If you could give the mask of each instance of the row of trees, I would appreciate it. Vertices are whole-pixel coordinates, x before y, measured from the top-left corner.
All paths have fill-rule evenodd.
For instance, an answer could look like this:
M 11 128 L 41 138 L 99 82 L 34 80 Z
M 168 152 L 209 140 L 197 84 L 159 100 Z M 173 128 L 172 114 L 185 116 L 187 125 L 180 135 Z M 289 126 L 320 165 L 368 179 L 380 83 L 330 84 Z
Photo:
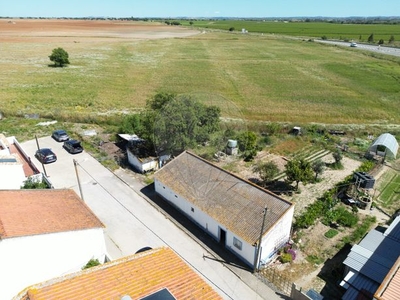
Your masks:
M 326 165 L 320 158 L 312 162 L 308 161 L 304 159 L 294 159 L 285 164 L 285 171 L 286 177 L 285 181 L 289 184 L 295 183 L 295 190 L 298 191 L 299 183 L 301 182 L 304 184 L 317 181 L 320 174 L 322 174 L 325 169 Z M 261 184 L 265 186 L 273 181 L 279 173 L 279 168 L 274 162 L 270 161 L 269 162 L 261 163 L 257 164 L 253 169 L 254 172 L 258 173 L 261 180 Z M 342 154 L 340 150 L 338 150 L 332 153 L 335 160 L 334 167 L 340 167 L 342 158 Z

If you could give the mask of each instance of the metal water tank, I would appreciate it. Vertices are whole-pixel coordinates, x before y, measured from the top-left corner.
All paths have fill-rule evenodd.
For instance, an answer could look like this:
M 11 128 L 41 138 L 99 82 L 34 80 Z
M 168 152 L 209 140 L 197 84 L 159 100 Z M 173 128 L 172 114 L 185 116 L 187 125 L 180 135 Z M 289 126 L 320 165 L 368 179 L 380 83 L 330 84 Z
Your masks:
M 236 148 L 237 146 L 237 140 L 228 140 L 228 147 L 231 148 Z

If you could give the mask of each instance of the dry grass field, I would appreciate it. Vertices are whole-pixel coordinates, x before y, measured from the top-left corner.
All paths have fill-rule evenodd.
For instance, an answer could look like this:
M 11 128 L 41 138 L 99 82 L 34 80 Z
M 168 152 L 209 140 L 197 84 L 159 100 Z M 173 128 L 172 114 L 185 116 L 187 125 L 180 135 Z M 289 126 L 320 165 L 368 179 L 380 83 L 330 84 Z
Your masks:
M 348 49 L 269 35 L 244 35 L 219 32 L 204 32 L 151 22 L 143 23 L 116 21 L 62 20 L 13 20 L 1 19 L 0 24 L 0 79 L 2 83 L 0 88 L 1 110 L 5 115 L 16 115 L 37 114 L 42 117 L 73 121 L 84 121 L 89 118 L 139 111 L 151 96 L 160 90 L 192 95 L 202 101 L 212 103 L 217 100 L 225 116 L 232 117 L 227 107 L 234 107 L 240 110 L 240 115 L 249 120 L 308 123 L 312 122 L 336 124 L 399 124 L 400 71 L 396 60 Z M 71 64 L 65 68 L 53 68 L 48 57 L 53 48 L 63 47 L 69 54 Z

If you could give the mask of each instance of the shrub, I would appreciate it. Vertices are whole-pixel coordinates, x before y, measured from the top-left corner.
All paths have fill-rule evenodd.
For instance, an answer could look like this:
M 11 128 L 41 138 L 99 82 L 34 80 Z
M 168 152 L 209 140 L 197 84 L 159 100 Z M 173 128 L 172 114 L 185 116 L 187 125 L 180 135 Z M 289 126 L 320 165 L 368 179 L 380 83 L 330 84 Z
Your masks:
M 290 262 L 288 263 L 292 262 L 293 259 L 291 254 L 289 253 L 282 253 L 280 256 L 280 260 L 282 263 L 286 263 Z
M 82 270 L 90 268 L 95 266 L 100 265 L 100 263 L 98 259 L 90 259 L 87 264 L 83 267 L 82 266 Z

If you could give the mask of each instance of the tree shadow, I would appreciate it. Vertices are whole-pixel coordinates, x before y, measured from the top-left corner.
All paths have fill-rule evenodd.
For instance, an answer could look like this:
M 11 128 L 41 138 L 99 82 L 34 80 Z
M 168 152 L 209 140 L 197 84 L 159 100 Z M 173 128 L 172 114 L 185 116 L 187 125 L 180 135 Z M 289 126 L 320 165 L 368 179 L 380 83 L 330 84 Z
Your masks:
M 278 180 L 268 183 L 267 183 L 265 187 L 272 192 L 278 195 L 283 194 L 285 194 L 291 196 L 295 191 L 294 187 L 290 184 L 286 182 L 283 180 Z
M 323 296 L 327 299 L 341 299 L 344 294 L 346 290 L 339 285 L 344 275 L 344 268 L 343 261 L 345 260 L 351 249 L 351 244 L 346 244 L 343 248 L 338 251 L 334 256 L 326 261 L 317 276 L 325 281 L 325 285 L 320 293 Z

